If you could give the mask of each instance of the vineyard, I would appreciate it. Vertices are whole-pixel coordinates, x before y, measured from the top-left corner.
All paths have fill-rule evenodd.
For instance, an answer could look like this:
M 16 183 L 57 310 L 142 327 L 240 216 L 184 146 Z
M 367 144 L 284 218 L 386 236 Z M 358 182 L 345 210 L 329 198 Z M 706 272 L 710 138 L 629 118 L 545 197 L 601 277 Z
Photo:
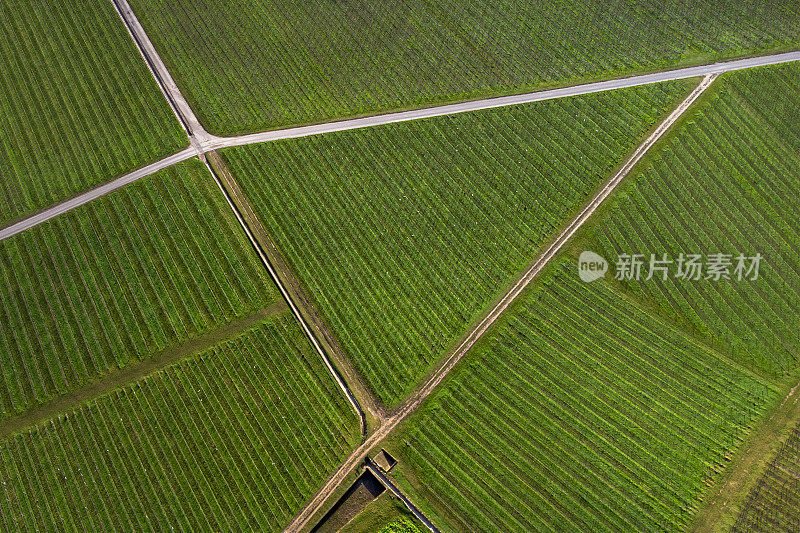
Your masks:
M 187 144 L 186 137 L 109 0 L 87 0 L 71 3 L 66 7 L 50 2 L 27 0 L 4 0 L 0 6 L 0 164 L 0 226 L 172 153 Z
M 756 486 L 751 492 L 733 528 L 734 533 L 789 531 L 800 531 L 800 427 L 798 427 L 781 447 Z
M 647 130 L 688 91 L 689 81 L 619 91 L 322 136 L 232 149 L 222 153 L 269 233 L 317 303 L 347 354 L 383 403 L 393 404 L 403 399 L 419 380 L 523 267 L 532 260 L 538 247 L 588 196 L 635 145 Z
M 698 335 L 746 367 L 768 376 L 779 377 L 797 368 L 800 355 L 800 255 L 800 222 L 796 215 L 800 209 L 800 129 L 800 95 L 797 91 L 800 67 L 793 65 L 731 74 L 721 79 L 715 93 L 697 110 L 638 174 L 634 182 L 621 195 L 617 206 L 596 230 L 596 250 L 612 261 L 620 253 L 641 253 L 672 256 L 716 253 L 762 255 L 760 274 L 756 281 L 688 281 L 656 277 L 647 282 L 623 281 L 626 289 Z
M 195 161 L 175 166 L 0 243 L 0 360 L 3 375 L 0 384 L 0 418 L 7 417 L 83 385 L 110 369 L 122 367 L 166 349 L 239 316 L 250 314 L 274 301 L 277 294 L 229 208 L 202 165 Z
M 513 0 L 440 2 L 413 0 L 386 2 L 320 2 L 261 0 L 192 1 L 132 0 L 132 6 L 177 81 L 208 129 L 220 135 L 259 131 L 292 124 L 322 122 L 335 118 L 502 93 L 518 92 L 600 78 L 619 77 L 639 71 L 666 68 L 793 47 L 800 42 L 799 10 L 796 3 L 773 0 L 758 2 L 727 0 L 710 3 L 642 0 L 623 2 L 538 2 Z
M 0 531 L 379 531 L 383 533 L 458 532 L 800 531 L 800 3 L 775 0 L 674 1 L 345 0 L 0 0 Z
M 286 315 L 269 321 L 243 335 L 88 404 L 70 413 L 0 443 L 0 523 L 4 530 L 115 531 L 280 530 L 358 440 L 358 425 L 352 411 L 291 315 Z
M 800 69 L 795 63 L 763 69 L 746 70 L 731 76 L 736 80 L 736 91 L 738 96 L 751 109 L 756 111 L 762 122 L 768 124 L 773 131 L 778 133 L 782 141 L 786 143 L 793 152 L 800 154 Z
M 398 438 L 396 447 L 406 468 L 402 477 L 404 487 L 432 506 L 442 525 L 465 531 L 621 531 L 681 530 L 708 480 L 716 474 L 755 419 L 777 396 L 775 388 L 744 372 L 628 300 L 603 280 L 588 284 L 579 281 L 573 261 L 560 261 L 545 278 L 537 283 L 497 329 L 475 351 L 465 367 L 435 395 Z

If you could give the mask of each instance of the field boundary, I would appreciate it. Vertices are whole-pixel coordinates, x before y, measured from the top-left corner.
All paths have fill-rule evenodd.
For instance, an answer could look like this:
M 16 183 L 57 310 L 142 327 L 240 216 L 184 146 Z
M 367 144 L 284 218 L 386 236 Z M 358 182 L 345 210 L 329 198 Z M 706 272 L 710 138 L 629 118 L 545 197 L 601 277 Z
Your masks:
M 381 468 L 370 459 L 366 457 L 365 464 L 365 468 L 374 474 L 392 494 L 400 500 L 413 515 L 433 533 L 441 533 L 438 529 L 410 499 L 404 494 Z
M 702 81 L 634 151 L 618 170 L 592 198 L 583 210 L 575 217 L 568 224 L 520 278 L 514 283 L 491 309 L 469 332 L 462 341 L 440 365 L 427 382 L 398 409 L 398 414 L 416 406 L 438 385 L 448 372 L 492 325 L 524 290 L 616 188 L 648 151 L 713 82 L 718 74 L 712 74 L 704 77 Z
M 766 411 L 765 415 L 769 414 L 752 429 L 739 449 L 730 459 L 730 464 L 723 476 L 712 485 L 709 492 L 705 494 L 689 523 L 687 530 L 699 533 L 727 530 L 732 526 L 742 509 L 743 505 L 751 490 L 757 483 L 773 458 L 781 443 L 786 440 L 797 425 L 800 414 L 800 381 L 782 396 L 780 403 Z
M 359 402 L 350 388 L 341 376 L 307 323 L 303 315 L 287 290 L 265 252 L 238 208 L 233 198 L 206 157 L 202 157 L 203 161 L 236 217 L 262 262 L 278 288 L 281 294 L 299 323 L 315 350 L 320 356 L 329 371 L 356 413 L 359 419 L 362 438 L 367 436 L 367 422 L 366 415 Z
M 206 156 L 208 163 L 214 170 L 249 229 L 275 272 L 280 284 L 285 290 L 320 343 L 324 351 L 336 364 L 337 371 L 344 373 L 343 378 L 372 419 L 378 422 L 385 417 L 385 411 L 344 353 L 311 299 L 307 294 L 302 285 L 257 216 L 251 204 L 226 164 L 220 153 L 211 150 Z
M 168 347 L 153 356 L 121 369 L 115 369 L 100 376 L 96 379 L 77 388 L 0 422 L 0 438 L 4 439 L 43 422 L 71 412 L 78 406 L 106 395 L 111 391 L 125 387 L 174 364 L 237 336 L 248 329 L 270 318 L 279 316 L 288 309 L 284 301 L 278 300 L 273 304 L 258 310 L 248 316 L 237 319 L 174 346 Z
M 795 51 L 684 68 L 668 70 L 653 73 L 573 85 L 561 88 L 544 90 L 514 95 L 471 100 L 450 104 L 419 108 L 406 111 L 386 113 L 358 118 L 335 121 L 305 126 L 292 127 L 231 137 L 214 137 L 209 143 L 206 149 L 214 149 L 282 140 L 417 120 L 436 117 L 537 102 L 574 96 L 578 96 L 664 82 L 691 78 L 789 62 L 800 61 L 800 51 Z
M 328 496 L 338 485 L 361 461 L 365 455 L 422 404 L 462 358 L 524 290 L 622 181 L 649 150 L 717 78 L 718 74 L 708 74 L 697 86 L 633 152 L 617 171 L 592 198 L 584 209 L 556 236 L 548 247 L 519 279 L 478 323 L 472 327 L 464 339 L 439 366 L 429 379 L 419 387 L 415 393 L 398 408 L 397 412 L 390 417 L 360 446 L 349 456 L 318 491 L 314 497 L 284 530 L 288 532 L 300 532 L 324 505 Z
M 79 207 L 157 172 L 197 156 L 195 149 L 190 147 L 165 158 L 124 175 L 111 181 L 105 183 L 25 218 L 0 229 L 0 241 L 1 241 Z

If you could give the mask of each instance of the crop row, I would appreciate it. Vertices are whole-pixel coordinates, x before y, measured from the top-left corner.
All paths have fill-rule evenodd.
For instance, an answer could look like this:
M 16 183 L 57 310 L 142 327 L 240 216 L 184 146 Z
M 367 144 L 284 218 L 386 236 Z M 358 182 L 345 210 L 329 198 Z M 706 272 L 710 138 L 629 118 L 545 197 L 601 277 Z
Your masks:
M 735 533 L 753 532 L 800 531 L 800 426 L 793 431 L 786 442 L 782 444 L 777 453 L 756 485 L 751 491 L 732 529 Z
M 766 69 L 751 69 L 737 74 L 738 83 L 736 88 L 737 96 L 752 109 L 756 110 L 763 119 L 782 139 L 794 153 L 800 152 L 800 69 L 795 62 Z
M 655 69 L 791 47 L 800 41 L 797 5 L 779 0 L 754 3 L 741 0 L 725 0 L 703 5 L 647 0 L 601 4 L 586 0 L 565 5 L 558 2 L 463 0 L 446 3 L 416 0 L 381 2 L 356 1 L 311 3 L 300 0 L 229 0 L 225 2 L 133 0 L 131 4 L 179 83 L 209 128 L 219 134 L 259 131 L 290 124 L 320 122 L 340 117 L 499 93 L 514 92 L 594 78 L 627 74 L 644 69 Z
M 800 157 L 790 149 L 791 135 L 759 112 L 760 106 L 746 104 L 741 95 L 757 80 L 763 101 L 780 100 L 792 88 L 792 77 L 770 76 L 776 71 L 762 70 L 759 78 L 736 74 L 722 80 L 720 91 L 690 118 L 641 172 L 608 218 L 599 225 L 597 243 L 605 256 L 613 260 L 618 253 L 668 254 L 675 258 L 681 253 L 762 255 L 758 280 L 739 281 L 686 281 L 674 279 L 624 282 L 634 294 L 659 306 L 665 313 L 687 325 L 747 367 L 776 377 L 796 367 L 800 350 L 800 340 L 796 333 L 800 323 L 800 223 L 794 215 L 800 208 Z M 792 70 L 797 75 L 800 69 L 793 65 Z
M 0 522 L 5 530 L 128 530 L 280 530 L 359 438 L 355 417 L 291 315 L 284 314 L 218 346 L 38 427 L 0 443 Z
M 0 358 L 3 375 L 0 384 L 0 417 L 5 417 L 71 390 L 109 370 L 125 366 L 239 316 L 246 315 L 272 302 L 276 293 L 233 216 L 198 161 L 180 164 L 0 243 Z
M 0 62 L 3 74 L 0 78 L 0 159 L 0 225 L 56 202 L 169 154 L 186 144 L 185 136 L 109 0 L 90 0 L 71 3 L 67 6 L 30 0 L 9 0 L 0 4 Z
M 540 103 L 230 150 L 223 154 L 266 228 L 311 294 L 354 363 L 381 400 L 390 404 L 399 402 L 506 284 L 533 259 L 536 249 L 600 183 L 653 123 L 685 93 L 687 83 L 677 83 Z
M 459 530 L 546 531 L 636 531 L 676 529 L 685 523 L 703 487 L 775 393 L 767 384 L 754 379 L 622 297 L 605 283 L 581 284 L 571 263 L 561 262 L 550 279 L 542 282 L 473 356 L 468 366 L 448 384 L 410 425 L 399 443 L 401 457 L 414 467 L 415 489 Z

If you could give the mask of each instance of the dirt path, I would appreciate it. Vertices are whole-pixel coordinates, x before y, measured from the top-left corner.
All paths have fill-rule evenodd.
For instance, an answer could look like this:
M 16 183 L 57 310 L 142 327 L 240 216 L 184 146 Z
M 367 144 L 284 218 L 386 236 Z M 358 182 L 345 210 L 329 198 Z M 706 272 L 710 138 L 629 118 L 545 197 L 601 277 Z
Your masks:
M 52 419 L 60 415 L 70 413 L 78 406 L 120 388 L 146 377 L 166 367 L 233 337 L 271 316 L 277 316 L 287 310 L 286 303 L 280 300 L 274 304 L 245 317 L 238 319 L 192 339 L 186 341 L 177 346 L 167 348 L 149 358 L 121 369 L 109 371 L 96 380 L 68 393 L 53 399 L 13 417 L 0 421 L 0 438 L 5 438 L 43 421 Z
M 492 308 L 481 321 L 472 328 L 463 340 L 440 365 L 431 377 L 390 417 L 360 446 L 354 451 L 326 482 L 307 505 L 286 528 L 286 532 L 298 532 L 308 525 L 312 517 L 322 508 L 328 497 L 344 479 L 363 459 L 368 452 L 387 436 L 398 425 L 419 407 L 470 349 L 523 291 L 613 191 L 645 154 L 711 84 L 718 74 L 712 74 L 704 77 L 700 83 L 632 154 L 619 169 L 594 196 L 587 205 L 565 228 L 531 266 Z

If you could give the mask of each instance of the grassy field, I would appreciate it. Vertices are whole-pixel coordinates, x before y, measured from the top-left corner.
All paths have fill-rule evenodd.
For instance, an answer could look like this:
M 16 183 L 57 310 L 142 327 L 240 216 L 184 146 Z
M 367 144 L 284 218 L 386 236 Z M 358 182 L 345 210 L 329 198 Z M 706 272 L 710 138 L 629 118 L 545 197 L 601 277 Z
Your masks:
M 413 522 L 411 518 L 403 518 L 392 523 L 381 529 L 379 533 L 423 533 L 417 523 Z
M 247 316 L 275 301 L 277 293 L 228 206 L 203 166 L 197 160 L 177 165 L 4 241 L 0 241 L 0 307 L 0 418 L 12 415 L 71 390 L 110 369 L 122 367 L 166 349 L 237 317 Z
M 635 181 L 620 195 L 606 222 L 598 226 L 592 247 L 613 262 L 619 253 L 644 253 L 667 254 L 675 260 L 680 253 L 763 255 L 759 278 L 753 282 L 689 281 L 655 278 L 649 282 L 624 281 L 627 290 L 744 365 L 770 377 L 779 377 L 797 367 L 800 345 L 800 222 L 796 215 L 800 210 L 800 92 L 798 88 L 800 64 L 730 74 L 723 78 L 705 102 L 636 174 Z
M 694 80 L 659 85 L 323 136 L 226 150 L 223 155 L 266 228 L 327 319 L 342 346 L 380 400 L 390 405 L 400 401 L 508 282 L 532 260 L 538 247 L 590 194 L 653 125 L 687 93 Z
M 189 143 L 109 0 L 89 0 L 61 5 L 55 3 L 29 0 L 10 0 L 0 3 L 0 95 L 0 225 L 59 201 L 172 153 Z
M 800 531 L 800 427 L 798 427 L 781 447 L 757 485 L 751 492 L 733 528 L 735 533 L 756 532 L 789 531 Z
M 0 523 L 5 530 L 116 531 L 174 530 L 280 530 L 359 439 L 358 424 L 354 414 L 291 315 L 286 312 L 234 339 L 77 409 L 70 413 L 0 443 Z
M 755 3 L 742 0 L 725 0 L 712 3 L 645 0 L 618 2 L 542 2 L 511 0 L 442 2 L 411 0 L 389 2 L 333 1 L 318 2 L 262 0 L 132 0 L 132 7 L 206 127 L 220 135 L 269 129 L 289 124 L 319 122 L 335 118 L 500 93 L 518 92 L 550 86 L 796 47 L 800 41 L 798 5 L 776 0 Z
M 504 322 L 477 348 L 469 362 L 435 397 L 403 432 L 396 445 L 401 465 L 411 465 L 396 475 L 405 487 L 430 504 L 445 529 L 521 531 L 626 531 L 677 530 L 685 523 L 708 478 L 712 476 L 752 423 L 777 396 L 777 391 L 637 306 L 606 282 L 581 283 L 572 261 L 562 261 L 526 295 Z

